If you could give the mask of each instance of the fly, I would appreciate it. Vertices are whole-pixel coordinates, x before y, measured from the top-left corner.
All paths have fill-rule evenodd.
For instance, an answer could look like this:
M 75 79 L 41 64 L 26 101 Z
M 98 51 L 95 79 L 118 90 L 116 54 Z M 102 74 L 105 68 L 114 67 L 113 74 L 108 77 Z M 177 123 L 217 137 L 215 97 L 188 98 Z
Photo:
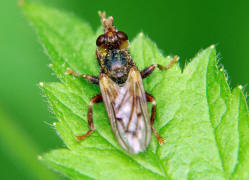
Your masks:
M 76 137 L 77 140 L 82 140 L 89 136 L 95 129 L 92 116 L 92 105 L 96 103 L 104 102 L 105 107 L 109 118 L 112 130 L 117 140 L 124 150 L 130 153 L 135 154 L 145 151 L 150 142 L 152 130 L 160 144 L 166 141 L 158 134 L 153 125 L 156 115 L 156 102 L 154 97 L 145 91 L 142 80 L 150 75 L 156 67 L 162 70 L 166 70 L 173 66 L 173 64 L 179 59 L 176 55 L 166 67 L 158 64 L 153 64 L 146 68 L 140 72 L 133 61 L 131 56 L 128 51 L 129 45 L 128 37 L 124 32 L 118 31 L 116 27 L 113 24 L 113 17 L 106 18 L 105 11 L 104 13 L 98 12 L 101 18 L 101 22 L 104 27 L 104 33 L 97 38 L 96 43 L 97 47 L 96 52 L 97 59 L 100 66 L 100 72 L 99 77 L 83 74 L 78 74 L 69 68 L 67 70 L 66 74 L 71 74 L 77 77 L 85 79 L 92 83 L 100 86 L 101 93 L 95 96 L 90 100 L 88 112 L 88 121 L 90 129 L 88 132 L 81 136 Z M 152 108 L 151 117 L 149 117 L 147 102 L 152 102 Z

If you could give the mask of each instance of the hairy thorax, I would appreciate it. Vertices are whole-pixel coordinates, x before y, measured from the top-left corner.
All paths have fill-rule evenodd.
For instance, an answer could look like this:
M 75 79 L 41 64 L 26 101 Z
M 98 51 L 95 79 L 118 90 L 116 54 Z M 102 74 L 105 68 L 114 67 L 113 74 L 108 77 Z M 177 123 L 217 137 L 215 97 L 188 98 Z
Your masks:
M 101 73 L 105 73 L 109 77 L 115 82 L 118 84 L 124 84 L 127 79 L 130 68 L 132 67 L 133 63 L 129 54 L 127 50 L 113 49 L 103 52 L 97 50 L 97 54 L 99 58 L 99 62 L 101 66 Z

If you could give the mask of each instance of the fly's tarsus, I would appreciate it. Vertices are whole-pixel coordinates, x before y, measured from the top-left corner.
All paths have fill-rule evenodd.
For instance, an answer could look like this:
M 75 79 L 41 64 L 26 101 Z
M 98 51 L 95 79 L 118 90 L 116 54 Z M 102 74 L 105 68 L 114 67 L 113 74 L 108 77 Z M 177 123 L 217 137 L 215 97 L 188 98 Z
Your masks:
M 179 58 L 178 56 L 174 56 L 173 58 L 168 65 L 164 66 L 163 66 L 159 64 L 157 64 L 157 67 L 161 70 L 167 70 L 171 68 L 175 63 L 176 62 L 180 59 Z
M 83 78 L 94 84 L 99 84 L 99 78 L 91 75 L 83 74 L 79 74 L 72 70 L 73 69 L 67 68 L 67 71 L 64 73 L 67 75 L 72 75 L 79 78 Z
M 161 70 L 167 70 L 171 68 L 179 59 L 179 57 L 178 56 L 174 56 L 174 58 L 170 61 L 168 65 L 164 66 L 159 64 L 153 64 L 146 68 L 140 72 L 143 79 L 149 76 L 155 69 L 157 67 Z
M 154 121 L 156 117 L 156 101 L 154 97 L 148 93 L 146 91 L 146 97 L 147 101 L 152 103 L 152 109 L 150 121 L 151 125 L 151 128 L 157 139 L 160 145 L 164 143 L 165 142 L 167 141 L 165 140 L 158 134 L 153 125 Z

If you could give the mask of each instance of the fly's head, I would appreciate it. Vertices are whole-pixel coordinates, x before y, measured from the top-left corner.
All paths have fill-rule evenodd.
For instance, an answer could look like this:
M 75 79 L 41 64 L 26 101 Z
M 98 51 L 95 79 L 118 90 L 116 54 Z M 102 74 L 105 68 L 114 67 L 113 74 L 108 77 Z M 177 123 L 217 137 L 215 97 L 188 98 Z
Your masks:
M 113 26 L 113 17 L 111 16 L 107 18 L 105 16 L 105 12 L 101 13 L 100 11 L 99 14 L 101 18 L 101 22 L 104 27 L 104 34 L 100 35 L 97 39 L 96 44 L 99 50 L 100 49 L 105 49 L 106 51 L 116 49 L 128 49 L 129 44 L 128 40 L 128 36 L 123 32 L 119 31 L 118 32 L 115 26 Z
M 132 61 L 128 51 L 129 44 L 128 37 L 125 33 L 117 30 L 115 26 L 113 26 L 113 18 L 111 17 L 106 18 L 105 16 L 105 12 L 103 13 L 99 12 L 99 14 L 101 18 L 101 22 L 104 27 L 104 33 L 99 36 L 96 41 L 97 48 L 96 53 L 98 61 L 101 67 L 102 72 L 106 74 L 113 80 L 118 83 L 123 83 L 127 78 L 128 73 L 130 68 L 130 65 Z

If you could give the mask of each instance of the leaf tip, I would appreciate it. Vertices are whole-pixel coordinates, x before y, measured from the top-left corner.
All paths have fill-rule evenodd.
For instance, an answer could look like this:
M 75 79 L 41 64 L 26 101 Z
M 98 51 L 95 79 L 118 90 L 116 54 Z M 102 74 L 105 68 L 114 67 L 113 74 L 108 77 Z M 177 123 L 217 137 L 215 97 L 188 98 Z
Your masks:
M 39 84 L 42 88 L 44 86 L 44 82 L 40 82 Z
M 39 154 L 37 158 L 39 159 L 37 160 L 42 160 L 44 158 L 40 155 Z
M 210 48 L 213 49 L 215 48 L 215 45 L 211 45 Z
M 144 35 L 143 31 L 142 33 L 141 31 L 139 34 L 139 37 L 143 37 Z
M 242 87 L 244 86 L 240 85 L 237 87 L 242 90 L 244 88 Z
M 52 125 L 55 126 L 56 126 L 56 122 L 53 122 Z

